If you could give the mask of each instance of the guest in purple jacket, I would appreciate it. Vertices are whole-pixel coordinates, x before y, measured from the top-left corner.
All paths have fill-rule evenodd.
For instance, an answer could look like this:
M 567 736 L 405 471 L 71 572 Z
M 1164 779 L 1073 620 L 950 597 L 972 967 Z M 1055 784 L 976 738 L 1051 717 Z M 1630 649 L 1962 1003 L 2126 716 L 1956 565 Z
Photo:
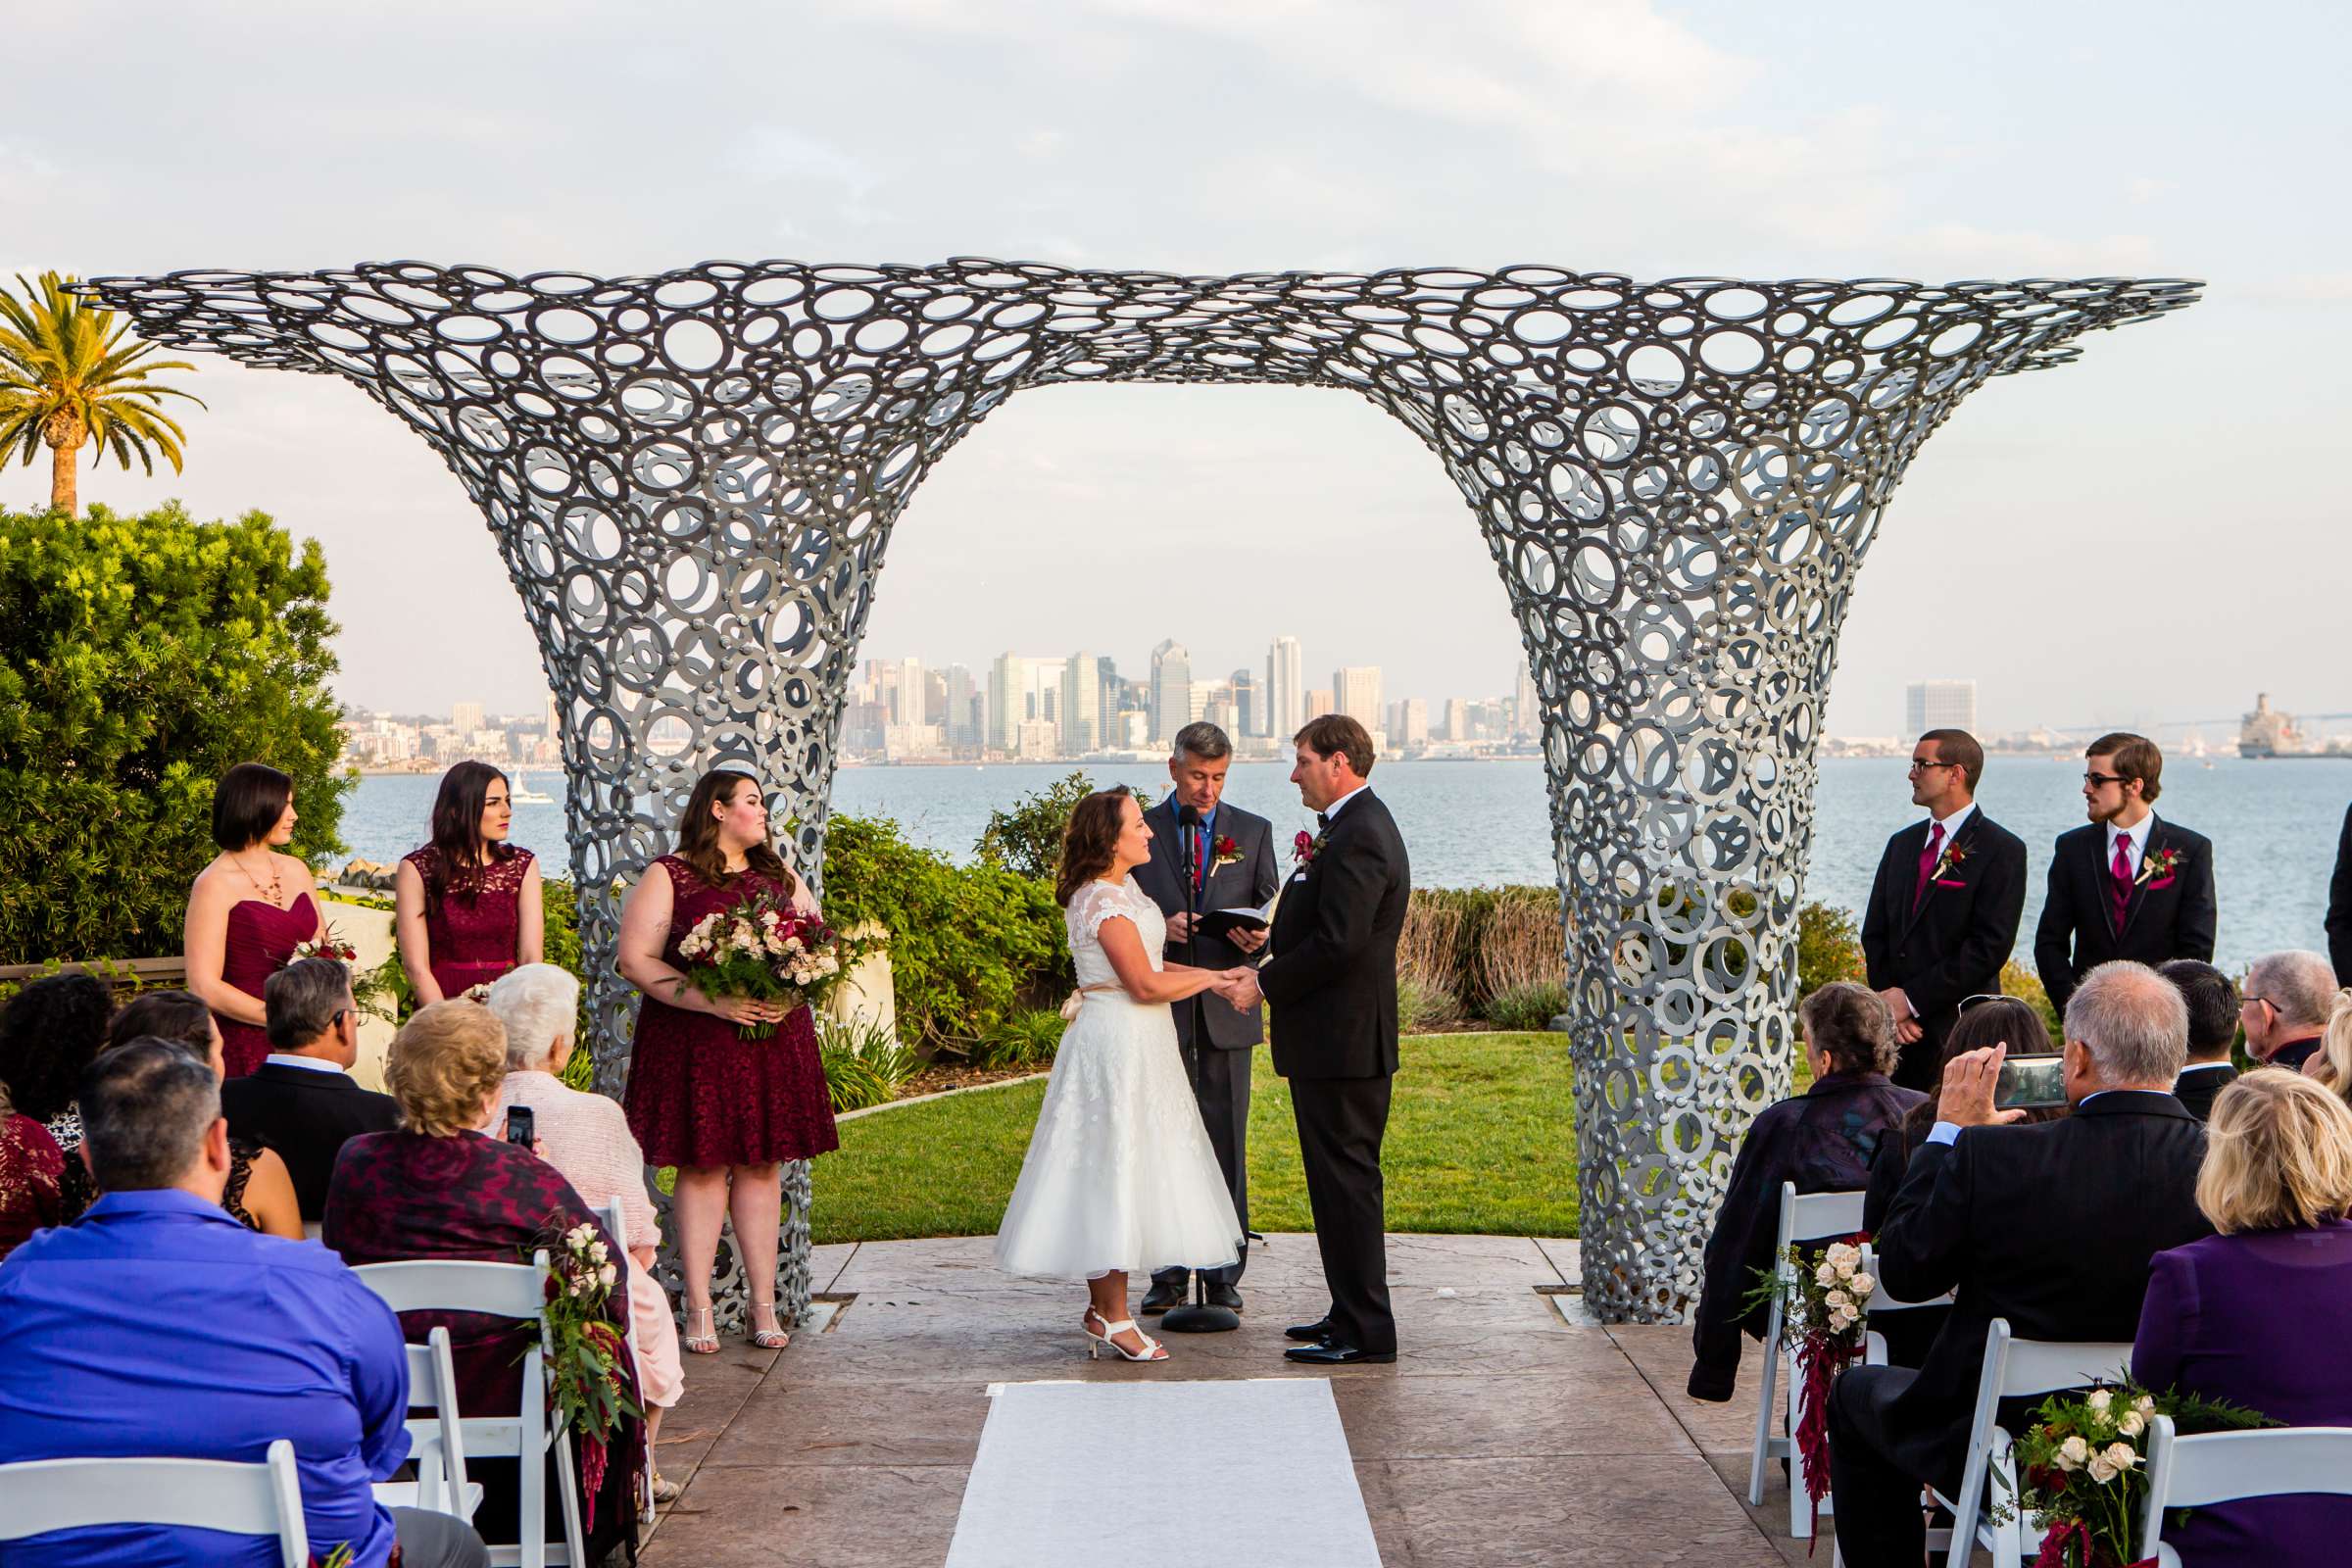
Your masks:
M 2352 1225 L 2343 1217 L 2352 1205 L 2352 1108 L 2308 1079 L 2285 1072 L 2253 1072 L 2225 1089 L 2215 1102 L 2195 1200 L 2220 1234 L 2154 1254 L 2133 1354 L 2132 1377 L 2143 1386 L 2227 1400 L 2294 1426 L 2352 1426 L 2352 1357 L 2328 1349 L 2352 1297 Z M 2189 1568 L 2208 1565 L 2336 1561 L 2352 1535 L 2352 1497 L 2304 1495 L 2255 1499 L 2198 1509 L 2162 1537 Z

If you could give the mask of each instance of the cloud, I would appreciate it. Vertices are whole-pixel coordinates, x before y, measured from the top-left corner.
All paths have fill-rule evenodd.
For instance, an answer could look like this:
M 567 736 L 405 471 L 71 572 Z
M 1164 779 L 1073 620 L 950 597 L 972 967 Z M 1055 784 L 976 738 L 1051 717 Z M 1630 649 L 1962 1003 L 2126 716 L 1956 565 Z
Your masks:
M 2124 233 L 2079 238 L 2033 230 L 1997 230 L 1953 220 L 1890 238 L 1890 252 L 1906 270 L 1931 277 L 2124 276 L 2144 274 L 2160 266 L 2158 244 L 2147 234 Z

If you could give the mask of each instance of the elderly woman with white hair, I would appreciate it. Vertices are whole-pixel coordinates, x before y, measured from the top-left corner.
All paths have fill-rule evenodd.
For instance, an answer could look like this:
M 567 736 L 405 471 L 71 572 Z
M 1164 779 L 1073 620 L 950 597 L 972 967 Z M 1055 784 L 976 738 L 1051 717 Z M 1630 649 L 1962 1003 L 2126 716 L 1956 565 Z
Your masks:
M 663 1409 L 676 1403 L 683 1385 L 676 1324 L 669 1300 L 652 1272 L 661 1233 L 644 1180 L 645 1159 L 619 1103 L 604 1096 L 573 1090 L 559 1079 L 574 1046 L 579 990 L 577 978 L 554 964 L 532 963 L 514 967 L 491 985 L 484 1003 L 507 1028 L 507 1071 L 489 1125 L 495 1137 L 512 1105 L 531 1108 L 539 1152 L 598 1211 L 619 1198 L 632 1268 L 628 1272 L 631 1327 L 652 1449 Z M 654 1473 L 655 1501 L 666 1503 L 678 1491 Z

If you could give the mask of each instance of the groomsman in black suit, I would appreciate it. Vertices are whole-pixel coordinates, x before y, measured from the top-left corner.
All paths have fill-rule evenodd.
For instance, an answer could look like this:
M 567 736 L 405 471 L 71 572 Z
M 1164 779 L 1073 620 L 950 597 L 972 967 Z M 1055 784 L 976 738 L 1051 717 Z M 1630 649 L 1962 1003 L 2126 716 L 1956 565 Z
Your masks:
M 2211 841 L 2155 815 L 2152 808 L 2160 793 L 2161 753 L 2152 741 L 2121 731 L 2102 736 L 2087 748 L 2082 789 L 2089 823 L 2057 838 L 2034 945 L 2035 966 L 2054 1005 L 2062 1011 L 2084 973 L 2119 957 L 2154 966 L 2180 956 L 2210 961 L 2216 938 L 2217 905 Z
M 2328 957 L 2335 974 L 2340 977 L 2352 977 L 2352 808 L 2348 808 L 2339 841 L 2325 920 Z
M 1152 858 L 1135 871 L 1137 885 L 1167 916 L 1166 956 L 1174 961 L 1221 970 L 1246 964 L 1266 945 L 1268 930 L 1233 930 L 1224 938 L 1194 929 L 1197 920 L 1218 909 L 1264 906 L 1280 883 L 1270 822 L 1220 799 L 1232 758 L 1231 740 L 1217 725 L 1198 721 L 1178 731 L 1168 765 L 1174 791 L 1144 815 L 1152 836 Z M 1215 995 L 1204 994 L 1173 1004 L 1179 1046 L 1200 1109 L 1244 1231 L 1235 1264 L 1199 1271 L 1207 1302 L 1240 1311 L 1244 1305 L 1237 1286 L 1248 1261 L 1247 1137 L 1254 1049 L 1262 1040 L 1262 1006 L 1240 1010 Z M 1161 1313 L 1185 1300 L 1191 1274 L 1182 1266 L 1156 1271 L 1140 1306 L 1144 1314 Z
M 2000 994 L 2000 973 L 2015 945 L 2025 894 L 2026 850 L 2022 840 L 1989 819 L 1974 803 L 1984 762 L 1981 745 L 1964 730 L 1938 729 L 1924 733 L 1915 744 L 1909 774 L 1913 805 L 1927 808 L 1928 816 L 1889 839 L 1874 880 L 1861 931 L 1869 984 L 1887 1004 L 1895 1019 L 1900 1054 L 1893 1080 L 1902 1087 L 1927 1091 L 1938 1076 L 1944 1040 L 1968 996 Z
M 2213 1102 L 2238 1075 L 2230 1056 L 2240 1029 L 2240 1001 L 2234 984 L 2209 962 L 2182 958 L 2163 963 L 2158 971 L 2181 993 L 2188 1014 L 2188 1048 L 2186 1060 L 2174 1085 L 2174 1097 L 2201 1122 L 2209 1119 Z

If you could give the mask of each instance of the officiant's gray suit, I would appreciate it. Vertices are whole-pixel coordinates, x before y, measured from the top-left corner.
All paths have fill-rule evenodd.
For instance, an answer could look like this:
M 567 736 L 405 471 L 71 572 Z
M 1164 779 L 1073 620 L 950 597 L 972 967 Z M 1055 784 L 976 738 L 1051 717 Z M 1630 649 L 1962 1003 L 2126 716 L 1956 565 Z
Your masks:
M 1204 872 L 1198 889 L 1187 890 L 1182 872 L 1184 846 L 1173 793 L 1145 814 L 1152 836 L 1152 858 L 1134 872 L 1137 885 L 1165 914 L 1265 906 L 1281 882 L 1271 824 L 1264 818 L 1221 802 L 1207 826 L 1207 854 L 1200 860 Z M 1263 1039 L 1263 1004 L 1244 1012 L 1210 993 L 1172 1004 L 1180 1050 L 1207 1132 L 1246 1234 L 1250 1226 L 1247 1199 L 1247 1138 L 1253 1050 Z M 1251 956 L 1222 940 L 1202 935 L 1190 945 L 1171 939 L 1164 950 L 1165 960 L 1220 970 L 1252 961 Z M 1199 1272 L 1211 1283 L 1237 1284 L 1248 1261 L 1246 1237 L 1236 1264 Z M 1231 863 L 1216 864 L 1215 843 L 1229 838 L 1233 844 Z M 1188 1271 L 1177 1267 L 1155 1273 L 1154 1280 L 1184 1281 Z

